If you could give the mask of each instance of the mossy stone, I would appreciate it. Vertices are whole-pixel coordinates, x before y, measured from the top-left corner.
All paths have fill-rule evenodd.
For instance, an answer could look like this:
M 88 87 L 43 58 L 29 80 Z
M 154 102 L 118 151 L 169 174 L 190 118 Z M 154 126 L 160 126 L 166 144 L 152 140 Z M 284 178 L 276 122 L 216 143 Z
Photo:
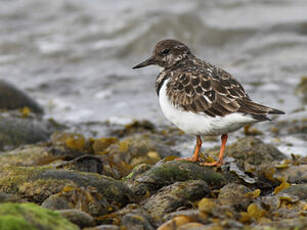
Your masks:
M 23 229 L 31 230 L 78 230 L 79 228 L 75 225 L 71 223 L 59 214 L 55 212 L 41 207 L 35 204 L 31 203 L 24 203 L 20 204 L 14 203 L 4 203 L 0 205 L 0 230 L 25 230 Z
M 65 187 L 78 188 L 85 188 L 87 191 L 91 189 L 95 190 L 95 195 L 97 192 L 97 197 L 102 197 L 98 200 L 106 200 L 108 204 L 110 203 L 112 207 L 101 205 L 106 208 L 100 212 L 103 213 L 107 213 L 113 210 L 116 210 L 130 202 L 133 198 L 133 195 L 130 189 L 122 182 L 109 177 L 100 175 L 95 173 L 90 173 L 67 170 L 56 170 L 49 167 L 4 167 L 0 169 L 0 191 L 15 194 L 32 202 L 41 203 L 51 195 L 61 193 Z
M 216 187 L 220 187 L 226 183 L 225 179 L 223 175 L 215 171 L 209 167 L 200 166 L 199 164 L 186 161 L 170 161 L 166 162 L 160 162 L 147 171 L 135 180 L 141 183 L 147 183 L 157 185 L 155 186 L 160 187 L 171 184 L 178 181 L 195 180 L 202 180 L 208 183 L 209 186 Z

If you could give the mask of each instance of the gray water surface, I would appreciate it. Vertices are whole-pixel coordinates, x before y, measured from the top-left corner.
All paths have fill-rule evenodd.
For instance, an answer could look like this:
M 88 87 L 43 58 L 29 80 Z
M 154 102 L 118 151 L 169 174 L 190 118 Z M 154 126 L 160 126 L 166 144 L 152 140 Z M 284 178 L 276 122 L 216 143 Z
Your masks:
M 124 123 L 134 119 L 148 119 L 158 124 L 169 124 L 161 114 L 154 88 L 154 81 L 160 69 L 153 67 L 135 71 L 130 68 L 150 55 L 155 42 L 165 38 L 175 38 L 186 43 L 197 56 L 222 67 L 235 76 L 244 86 L 254 100 L 285 111 L 289 117 L 281 117 L 277 119 L 291 119 L 293 111 L 304 106 L 294 91 L 302 75 L 307 75 L 307 1 L 293 0 L 289 1 L 261 0 L 225 0 L 211 1 L 200 0 L 192 1 L 154 0 L 54 0 L 50 1 L 32 0 L 2 0 L 0 8 L 0 77 L 9 81 L 27 91 L 45 107 L 47 117 L 52 117 L 62 122 L 110 121 L 117 123 Z M 289 154 L 295 152 L 307 155 L 305 139 L 284 136 L 284 141 L 294 143 L 293 147 L 280 144 L 280 149 Z M 272 123 L 263 123 L 256 127 L 266 130 L 271 127 Z M 304 111 L 298 118 L 307 117 Z M 273 138 L 267 137 L 266 142 L 271 142 Z

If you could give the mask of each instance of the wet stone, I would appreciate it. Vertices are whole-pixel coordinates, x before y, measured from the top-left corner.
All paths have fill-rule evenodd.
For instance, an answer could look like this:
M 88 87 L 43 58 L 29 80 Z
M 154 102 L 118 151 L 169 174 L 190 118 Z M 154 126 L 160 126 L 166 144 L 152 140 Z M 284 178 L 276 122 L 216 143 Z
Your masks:
M 126 178 L 127 179 L 132 179 L 132 180 L 136 179 L 136 177 L 142 174 L 146 171 L 150 169 L 151 167 L 150 165 L 143 163 L 144 164 L 140 164 L 133 168 L 131 172 Z
M 37 142 L 47 141 L 49 137 L 53 131 L 52 125 L 46 121 L 30 118 L 22 118 L 14 117 L 10 116 L 0 115 L 0 150 L 9 149 L 15 148 L 22 145 L 28 144 L 39 143 Z
M 67 209 L 63 210 L 59 210 L 58 213 L 60 213 L 63 217 L 67 219 L 71 222 L 77 225 L 81 228 L 93 226 L 95 225 L 95 221 L 93 217 L 86 213 L 80 210 L 74 209 Z
M 223 205 L 229 205 L 234 206 L 237 210 L 241 211 L 246 209 L 253 199 L 246 195 L 252 191 L 247 187 L 243 185 L 234 183 L 230 183 L 221 188 L 218 197 L 218 201 Z
M 266 208 L 267 210 L 271 211 L 276 210 L 280 207 L 281 203 L 281 199 L 280 201 L 279 197 L 275 196 L 265 196 L 261 198 L 262 205 L 263 204 Z
M 300 81 L 296 88 L 296 93 L 303 98 L 302 99 L 302 100 L 306 105 L 307 101 L 307 76 L 302 76 Z
M 51 209 L 54 210 L 62 210 L 69 209 L 73 208 L 73 204 L 69 202 L 69 201 L 65 196 L 61 196 L 61 194 L 55 194 L 50 196 L 45 200 L 44 201 L 41 206 L 45 208 Z
M 232 157 L 237 160 L 237 164 L 241 167 L 247 163 L 253 165 L 259 165 L 265 162 L 271 162 L 286 159 L 286 156 L 282 153 L 275 147 L 273 145 L 264 143 L 260 139 L 253 137 L 244 137 L 235 142 L 227 147 L 225 151 L 225 157 Z M 218 154 L 218 151 L 213 153 Z
M 0 168 L 0 191 L 4 191 L 15 194 L 35 202 L 40 203 L 52 195 L 55 194 L 60 197 L 65 197 L 66 194 L 72 204 L 84 204 L 85 209 L 90 213 L 96 215 L 110 212 L 116 210 L 130 202 L 133 196 L 129 188 L 123 183 L 112 178 L 97 174 L 83 172 L 51 169 L 47 167 L 38 167 L 34 168 L 30 167 L 17 167 L 12 167 Z M 67 207 L 64 201 L 62 203 L 66 209 Z M 76 208 L 74 206 L 69 205 L 69 208 Z
M 130 203 L 121 209 L 103 216 L 99 221 L 99 224 L 115 224 L 119 226 L 123 226 L 124 228 L 123 221 L 124 216 L 128 216 L 125 223 L 130 225 L 131 223 L 139 220 L 139 221 L 140 226 L 145 225 L 149 224 L 148 223 L 152 224 L 152 222 L 151 218 L 148 213 L 142 206 L 142 205 L 135 203 Z M 134 220 L 134 219 L 138 219 L 138 220 Z
M 195 180 L 199 179 L 207 182 L 209 186 L 216 187 L 220 187 L 225 183 L 225 179 L 223 175 L 219 173 L 214 171 L 211 167 L 204 167 L 199 165 L 195 163 L 184 161 L 170 161 L 166 162 L 160 161 L 158 164 L 154 165 L 151 169 L 147 171 L 143 174 L 136 178 L 136 181 L 140 183 L 150 184 L 154 185 L 158 188 L 167 185 L 171 184 L 178 181 Z
M 103 163 L 100 157 L 95 156 L 91 155 L 83 155 L 72 160 L 57 167 L 58 168 L 62 168 L 84 172 L 90 172 L 94 173 L 103 174 Z
M 58 210 L 65 209 L 79 209 L 94 216 L 104 215 L 111 211 L 118 208 L 118 206 L 107 199 L 93 187 L 79 188 L 80 187 L 65 186 L 62 191 L 56 194 L 52 195 L 43 202 L 42 206 L 46 208 Z
M 192 221 L 192 219 L 191 218 L 187 216 L 181 215 L 182 216 L 177 216 L 167 221 L 161 225 L 159 226 L 158 230 L 168 230 L 173 228 L 177 228 L 176 229 L 181 226 Z
M 119 207 L 129 202 L 132 197 L 131 191 L 122 183 L 112 178 L 96 174 L 88 173 L 80 173 L 75 171 L 55 170 L 47 170 L 39 175 L 38 178 L 43 179 L 54 179 L 67 180 L 71 181 L 78 186 L 87 188 L 88 187 L 92 187 L 96 189 L 99 196 L 99 194 L 109 203 L 113 205 L 110 205 L 114 208 L 118 206 Z M 107 210 L 108 210 L 112 207 L 108 207 Z
M 287 168 L 286 168 L 279 170 L 278 175 L 283 176 L 288 178 L 288 182 L 291 183 L 298 184 L 302 184 L 307 183 L 307 164 L 303 164 L 299 165 L 291 165 Z
M 57 160 L 63 159 L 67 157 L 70 157 L 70 155 L 64 152 L 58 153 L 59 152 L 56 153 L 50 150 L 47 146 L 43 145 L 27 145 L 15 149 L 10 151 L 5 152 L 0 155 L 0 164 L 2 167 L 11 166 L 38 166 L 47 165 Z
M 18 89 L 14 86 L 6 81 L 0 80 L 0 109 L 12 110 L 19 109 L 26 107 L 28 107 L 31 111 L 35 113 L 42 114 L 43 110 L 41 106 L 24 92 Z
M 125 182 L 135 195 L 136 199 L 141 200 L 146 199 L 149 195 L 153 193 L 162 187 L 177 182 L 181 181 L 194 180 L 202 180 L 206 182 L 211 188 L 219 188 L 224 185 L 226 180 L 222 174 L 215 172 L 212 168 L 200 166 L 199 164 L 185 161 L 160 161 L 142 174 L 135 176 L 133 180 L 129 179 Z
M 280 192 L 278 195 L 283 196 L 287 194 L 294 196 L 296 196 L 301 200 L 307 201 L 307 184 L 295 184 L 297 185 L 292 185 L 288 188 Z
M 92 153 L 91 145 L 90 140 L 86 139 L 82 134 L 76 133 L 65 132 L 61 131 L 57 131 L 52 134 L 50 142 L 48 144 L 50 148 L 49 151 L 54 153 L 52 154 L 57 155 L 65 155 L 67 159 L 73 159 L 87 154 Z
M 9 202 L 17 202 L 22 200 L 17 196 L 13 194 L 9 194 L 4 192 L 0 192 L 0 203 Z
M 295 216 L 297 217 L 287 219 L 289 218 L 282 219 L 278 221 L 274 221 L 274 222 L 268 224 L 267 226 L 274 230 L 281 230 L 279 229 L 286 230 L 293 230 L 291 229 L 299 230 L 303 230 L 307 229 L 307 217 L 299 217 Z M 263 226 L 258 226 L 260 227 L 256 227 L 255 230 L 259 230 L 263 229 Z
M 199 180 L 190 180 L 182 182 L 177 182 L 173 184 L 164 187 L 160 189 L 157 193 L 152 196 L 146 201 L 144 205 L 144 209 L 148 211 L 149 214 L 153 219 L 156 223 L 160 223 L 162 217 L 166 214 L 174 211 L 180 208 L 187 208 L 191 207 L 192 202 L 201 199 L 202 197 L 209 196 L 210 190 L 206 182 Z
M 169 146 L 161 142 L 162 136 L 153 136 L 145 134 L 134 134 L 131 136 L 126 137 L 119 141 L 116 141 L 105 149 L 98 147 L 97 141 L 94 142 L 95 146 L 95 154 L 101 157 L 101 158 L 104 163 L 104 170 L 107 175 L 113 176 L 119 179 L 119 178 L 127 176 L 135 166 L 144 163 L 152 165 L 159 161 L 163 157 L 169 153 L 174 153 Z M 113 172 L 115 168 L 117 172 Z M 104 146 L 103 142 L 101 145 Z
M 153 132 L 155 131 L 155 127 L 153 123 L 147 120 L 143 120 L 139 121 L 134 121 L 126 125 L 125 126 L 124 128 L 116 130 L 113 131 L 112 134 L 121 137 L 137 133 L 148 132 L 148 131 L 152 133 Z
M 84 230 L 120 230 L 120 227 L 116 225 L 102 224 L 104 225 L 100 225 L 90 228 L 84 228 Z
M 144 230 L 152 230 L 156 229 L 154 228 L 146 217 L 134 214 L 126 214 L 122 219 L 121 223 L 121 227 L 123 227 L 127 229 Z
M 212 226 L 206 226 L 200 223 L 194 222 L 190 222 L 192 223 L 188 223 L 183 225 L 176 229 L 181 230 L 208 230 L 213 229 L 211 230 L 215 229 L 210 227 Z
M 173 222 L 170 220 L 175 220 L 176 223 L 177 221 L 176 217 L 180 217 L 179 220 L 180 223 L 185 223 L 193 221 L 200 221 L 199 214 L 199 210 L 197 209 L 188 209 L 184 210 L 176 211 L 166 214 L 164 217 L 163 215 L 163 221 L 168 222 Z M 175 224 L 178 225 L 178 223 Z

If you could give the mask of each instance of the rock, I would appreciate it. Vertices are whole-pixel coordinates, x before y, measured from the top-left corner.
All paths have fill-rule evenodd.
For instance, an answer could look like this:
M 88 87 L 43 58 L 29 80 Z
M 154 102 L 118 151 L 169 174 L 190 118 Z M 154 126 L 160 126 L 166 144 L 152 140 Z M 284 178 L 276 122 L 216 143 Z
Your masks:
M 307 183 L 307 164 L 302 164 L 300 165 L 292 165 L 287 168 L 286 168 L 279 170 L 278 175 L 282 177 L 288 178 L 287 182 L 295 184 L 300 184 Z
M 230 183 L 221 188 L 218 196 L 218 200 L 220 204 L 225 205 L 229 205 L 234 207 L 239 211 L 247 210 L 246 209 L 251 202 L 252 200 L 250 196 L 246 195 L 252 191 L 248 188 L 246 186 L 234 183 Z
M 282 219 L 277 221 L 273 221 L 272 223 L 267 224 L 267 228 L 265 229 L 275 230 L 293 230 L 291 229 L 299 230 L 303 230 L 307 229 L 307 217 L 297 217 L 296 215 L 296 217 L 289 219 Z M 252 230 L 261 230 L 266 228 L 262 228 L 265 227 L 262 225 L 260 225 L 256 227 Z
M 106 224 L 102 225 L 96 226 L 92 228 L 85 228 L 82 230 L 120 230 L 120 227 L 115 225 L 111 225 Z
M 92 173 L 82 173 L 74 171 L 58 170 L 46 170 L 36 177 L 39 179 L 46 179 L 69 180 L 73 182 L 80 187 L 93 187 L 97 189 L 97 191 L 103 195 L 103 197 L 109 200 L 113 203 L 121 204 L 125 204 L 130 201 L 131 196 L 131 192 L 127 186 L 121 182 L 112 178 Z
M 93 217 L 86 213 L 80 210 L 74 209 L 67 209 L 63 210 L 59 210 L 58 213 L 60 213 L 63 217 L 67 219 L 71 222 L 77 225 L 81 228 L 93 226 L 95 225 L 95 221 Z
M 4 192 L 0 192 L 0 203 L 9 202 L 17 202 L 22 200 L 17 196 L 12 194 L 9 194 Z
M 307 76 L 302 76 L 300 81 L 296 88 L 296 93 L 301 96 L 304 103 L 306 104 L 307 102 Z
M 127 186 L 121 182 L 109 177 L 103 176 L 98 174 L 63 170 L 56 170 L 45 167 L 5 167 L 0 169 L 0 190 L 19 195 L 23 198 L 39 203 L 43 201 L 53 194 L 66 199 L 74 205 L 68 207 L 71 208 L 77 208 L 77 206 L 82 204 L 83 211 L 86 211 L 92 215 L 101 215 L 116 210 L 130 202 L 133 197 L 131 192 Z M 67 204 L 63 206 L 67 209 Z
M 13 203 L 4 203 L 0 205 L 0 229 L 10 230 L 27 229 L 53 230 L 78 230 L 79 228 L 75 225 L 71 223 L 59 214 L 55 212 L 41 207 L 35 204 L 31 203 L 25 203 L 21 204 Z
M 74 159 L 69 162 L 65 163 L 60 166 L 58 166 L 58 168 L 62 168 L 84 172 L 90 172 L 94 173 L 103 174 L 104 172 L 103 167 L 103 163 L 100 157 L 95 156 L 91 155 L 83 155 Z
M 130 173 L 126 178 L 126 179 L 130 179 L 135 180 L 137 176 L 141 175 L 142 174 L 146 171 L 150 169 L 151 167 L 151 166 L 145 163 L 141 163 L 143 164 L 140 164 L 134 167 Z
M 166 230 L 177 229 L 181 226 L 192 221 L 192 219 L 191 218 L 187 216 L 181 215 L 182 216 L 177 216 L 167 221 L 161 225 L 159 227 L 157 230 Z
M 157 230 L 168 230 L 174 228 L 176 229 L 182 225 L 186 224 L 187 223 L 191 222 L 191 218 L 190 218 L 186 216 L 182 215 L 183 216 L 177 216 L 172 219 L 171 219 L 167 221 L 161 225 L 159 227 Z
M 94 216 L 104 215 L 111 211 L 118 208 L 117 206 L 112 206 L 111 202 L 110 202 L 99 193 L 97 192 L 96 188 L 92 187 L 82 188 L 84 187 L 79 187 L 65 186 L 62 191 L 53 195 L 49 197 L 42 203 L 42 207 L 55 210 L 72 209 L 79 209 Z
M 282 191 L 277 195 L 281 196 L 285 196 L 285 194 L 290 194 L 288 195 L 296 196 L 301 200 L 307 201 L 307 184 L 295 184 L 297 185 L 292 185 L 288 188 Z
M 54 154 L 53 152 L 49 151 L 47 147 L 42 145 L 26 145 L 28 146 L 23 146 L 13 150 L 5 152 L 0 155 L 0 164 L 2 167 L 15 166 L 33 166 L 49 164 L 51 162 L 65 157 L 65 155 L 61 156 L 61 155 Z
M 192 209 L 181 210 L 173 212 L 167 214 L 163 217 L 163 221 L 167 221 L 164 223 L 171 222 L 175 222 L 177 226 L 178 226 L 185 223 L 197 221 L 200 221 L 200 213 L 198 209 L 194 209 L 190 208 Z
M 74 133 L 59 131 L 58 132 L 54 132 L 51 137 L 51 140 L 49 144 L 50 146 L 50 151 L 52 151 L 55 153 L 59 153 L 56 155 L 64 155 L 71 156 L 70 160 L 87 154 L 92 154 L 91 141 L 91 139 L 86 139 L 82 134 L 76 133 Z
M 13 148 L 17 147 L 21 145 L 30 144 L 48 140 L 49 136 L 53 131 L 51 124 L 46 121 L 39 120 L 37 119 L 27 118 L 9 117 L 11 116 L 0 115 L 0 150 Z
M 138 222 L 137 224 L 140 226 L 144 226 L 148 225 L 149 228 L 151 225 L 151 218 L 141 205 L 134 203 L 130 203 L 123 208 L 104 216 L 103 217 L 99 222 L 101 224 L 108 224 L 112 223 L 121 226 L 125 229 L 130 229 L 124 226 L 123 224 L 123 220 L 124 216 L 126 218 L 125 223 L 125 224 L 130 226 L 133 222 Z M 137 219 L 139 220 L 134 220 Z
M 63 192 L 49 196 L 41 205 L 42 207 L 54 210 L 64 210 L 74 208 L 74 204 L 68 200 L 66 196 L 63 196 Z
M 263 163 L 268 162 L 276 161 L 286 159 L 286 156 L 277 149 L 273 145 L 264 143 L 259 139 L 254 137 L 245 137 L 240 139 L 232 144 L 226 147 L 225 154 L 226 157 L 232 157 L 236 159 L 237 163 L 241 166 L 247 163 L 253 165 L 259 165 Z M 218 151 L 213 151 L 214 154 L 218 155 Z
M 206 182 L 199 180 L 189 180 L 182 182 L 177 182 L 168 186 L 166 186 L 161 189 L 147 200 L 144 205 L 144 209 L 148 212 L 155 222 L 160 224 L 161 218 L 168 213 L 172 212 L 176 210 L 181 207 L 188 207 L 192 204 L 190 203 L 200 199 L 205 196 L 209 196 L 210 190 Z
M 227 157 L 224 161 L 223 167 L 222 170 L 223 174 L 226 176 L 228 181 L 236 182 L 241 181 L 239 182 L 243 181 L 246 183 L 250 184 L 254 184 L 258 181 L 256 179 L 252 177 L 247 173 L 245 171 L 243 168 L 238 166 L 238 162 L 233 158 L 231 157 Z
M 151 224 L 147 218 L 143 216 L 134 214 L 126 214 L 122 219 L 121 223 L 121 227 L 124 228 L 128 229 L 141 230 L 153 230 L 155 229 Z
M 199 164 L 186 161 L 171 161 L 165 162 L 161 161 L 155 165 L 144 173 L 136 177 L 137 184 L 132 186 L 135 192 L 143 185 L 149 186 L 150 190 L 154 191 L 164 186 L 169 185 L 175 182 L 181 181 L 192 180 L 202 180 L 206 182 L 211 187 L 215 188 L 219 188 L 226 183 L 225 179 L 223 175 L 214 171 L 212 168 L 200 166 Z
M 116 135 L 120 137 L 126 136 L 137 133 L 141 133 L 148 132 L 152 133 L 156 131 L 156 129 L 153 123 L 147 120 L 142 120 L 140 121 L 136 120 L 126 125 L 121 129 L 115 130 L 111 133 L 114 135 Z
M 12 110 L 19 109 L 26 107 L 27 107 L 33 112 L 38 114 L 42 114 L 43 110 L 41 106 L 24 92 L 18 89 L 14 86 L 6 81 L 0 80 L 0 109 Z
M 183 225 L 176 229 L 181 230 L 212 230 L 210 229 L 214 230 L 214 228 L 210 228 L 211 226 L 209 227 L 202 224 L 201 223 L 191 222 L 192 223 L 188 223 Z M 218 225 L 214 226 L 215 227 Z
M 268 196 L 261 197 L 261 201 L 263 205 L 264 204 L 267 210 L 272 211 L 276 210 L 280 207 L 281 203 L 281 202 L 279 198 L 280 197 L 270 195 Z
M 222 174 L 215 172 L 212 168 L 200 166 L 199 164 L 186 161 L 167 161 L 169 162 L 160 161 L 148 170 L 143 173 L 133 178 L 136 178 L 132 180 L 130 179 L 125 182 L 133 192 L 137 200 L 141 200 L 148 197 L 148 195 L 156 191 L 162 187 L 173 183 L 178 181 L 195 180 L 202 180 L 206 182 L 212 188 L 219 188 L 224 185 L 226 180 Z
M 167 156 L 168 153 L 177 155 L 179 154 L 171 150 L 170 146 L 163 144 L 162 137 L 161 135 L 155 135 L 135 134 L 122 139 L 122 140 L 112 144 L 103 151 L 101 150 L 94 153 L 99 154 L 103 153 L 103 160 L 112 162 L 113 167 L 115 166 L 120 172 L 121 176 L 126 176 L 129 174 L 133 167 L 142 163 L 153 164 L 159 161 L 163 157 Z

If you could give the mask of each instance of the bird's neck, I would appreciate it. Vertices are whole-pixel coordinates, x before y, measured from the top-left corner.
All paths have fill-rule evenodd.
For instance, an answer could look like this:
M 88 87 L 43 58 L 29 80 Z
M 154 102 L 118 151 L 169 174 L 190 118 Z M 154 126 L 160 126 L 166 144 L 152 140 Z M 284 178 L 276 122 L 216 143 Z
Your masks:
M 162 86 L 166 79 L 167 80 L 170 76 L 170 75 L 167 70 L 163 69 L 159 74 L 156 79 L 155 84 L 155 89 L 158 96 L 160 91 L 160 90 Z

